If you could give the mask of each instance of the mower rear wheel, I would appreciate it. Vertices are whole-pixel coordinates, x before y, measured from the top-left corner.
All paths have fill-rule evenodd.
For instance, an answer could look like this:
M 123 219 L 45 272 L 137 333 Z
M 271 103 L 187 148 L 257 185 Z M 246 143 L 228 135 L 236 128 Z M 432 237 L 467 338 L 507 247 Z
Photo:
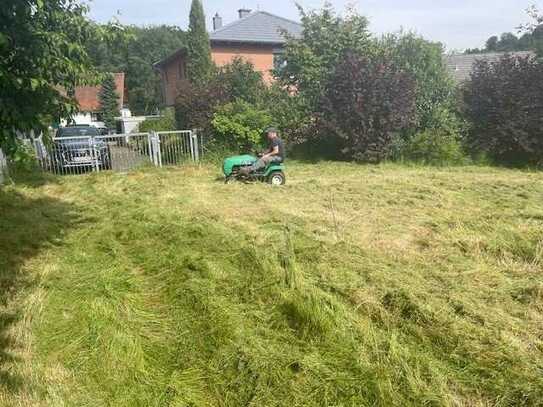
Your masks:
M 286 179 L 285 175 L 282 171 L 278 171 L 273 173 L 268 177 L 268 180 L 269 184 L 276 186 L 280 186 L 285 184 L 286 183 Z

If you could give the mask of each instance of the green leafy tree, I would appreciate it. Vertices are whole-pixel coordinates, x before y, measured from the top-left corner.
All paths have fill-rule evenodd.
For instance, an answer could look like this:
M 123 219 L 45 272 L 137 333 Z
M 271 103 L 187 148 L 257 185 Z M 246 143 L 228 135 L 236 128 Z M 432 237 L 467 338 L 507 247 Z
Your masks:
M 254 65 L 250 62 L 236 56 L 230 63 L 220 68 L 218 74 L 221 79 L 227 86 L 226 90 L 233 100 L 240 99 L 253 104 L 259 104 L 266 89 L 263 81 L 262 74 L 254 70 Z
M 328 79 L 347 50 L 362 55 L 370 55 L 375 49 L 368 27 L 368 20 L 351 9 L 345 18 L 335 14 L 330 3 L 326 3 L 322 10 L 306 12 L 299 6 L 303 28 L 302 38 L 288 38 L 284 56 L 287 64 L 275 73 L 281 84 L 297 91 L 298 95 L 307 99 L 308 106 L 316 107 L 323 92 Z
M 498 36 L 491 36 L 486 42 L 486 51 L 489 52 L 494 52 L 498 51 L 498 46 L 499 40 Z
M 518 37 L 512 33 L 508 32 L 502 34 L 499 41 L 497 45 L 497 50 L 501 52 L 513 52 L 519 50 L 519 44 Z
M 261 94 L 266 91 L 261 74 L 255 71 L 253 65 L 240 59 L 236 59 L 230 63 L 214 71 L 206 82 L 197 83 L 186 81 L 180 82 L 180 96 L 176 101 L 176 118 L 179 128 L 183 129 L 192 128 L 199 128 L 209 133 L 214 132 L 210 125 L 214 114 L 220 106 L 238 100 L 257 105 L 261 104 Z
M 157 113 L 162 103 L 161 83 L 160 77 L 153 67 L 154 63 L 163 59 L 179 49 L 185 46 L 186 33 L 178 27 L 161 25 L 159 26 L 140 27 L 134 26 L 118 26 L 124 34 L 121 38 L 117 38 L 113 41 L 102 41 L 93 38 L 87 41 L 86 48 L 98 70 L 102 72 L 124 72 L 128 99 L 127 103 L 133 113 L 139 115 L 145 115 Z
M 187 41 L 188 59 L 188 75 L 191 81 L 195 83 L 201 83 L 206 81 L 210 76 L 213 66 L 211 58 L 211 52 L 209 36 L 206 29 L 205 17 L 203 7 L 200 0 L 192 0 L 189 22 L 189 28 Z
M 115 80 L 112 74 L 107 74 L 103 80 L 99 94 L 100 107 L 104 123 L 108 129 L 115 129 L 116 125 L 116 117 L 118 117 L 120 112 L 119 103 L 119 96 L 117 93 Z
M 390 57 L 399 68 L 408 73 L 415 80 L 416 88 L 416 115 L 412 131 L 416 132 L 439 126 L 436 122 L 436 112 L 442 109 L 452 109 L 455 103 L 455 85 L 443 61 L 444 48 L 441 43 L 430 42 L 413 33 L 387 34 L 379 41 L 381 52 Z
M 76 85 L 90 83 L 95 76 L 91 60 L 88 56 L 85 44 L 90 37 L 104 38 L 105 32 L 97 32 L 86 17 L 87 7 L 74 0 L 1 0 L 0 8 L 0 145 L 8 155 L 15 154 L 17 146 L 15 135 L 15 130 L 24 131 L 45 129 L 57 118 L 68 118 L 78 109 L 74 99 L 61 93 L 60 88 L 67 89 L 67 95 L 71 95 Z

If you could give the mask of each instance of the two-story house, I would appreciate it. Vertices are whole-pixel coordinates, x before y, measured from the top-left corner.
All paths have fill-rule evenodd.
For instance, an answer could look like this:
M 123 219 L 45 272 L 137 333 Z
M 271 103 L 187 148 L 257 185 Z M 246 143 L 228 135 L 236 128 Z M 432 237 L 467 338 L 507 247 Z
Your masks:
M 299 23 L 262 11 L 253 12 L 246 9 L 239 9 L 239 19 L 229 24 L 222 26 L 222 18 L 217 13 L 213 19 L 213 25 L 214 31 L 210 34 L 211 56 L 214 63 L 219 67 L 229 63 L 236 57 L 240 57 L 252 63 L 257 71 L 261 72 L 265 81 L 270 83 L 273 79 L 272 71 L 282 60 L 282 55 L 286 41 L 284 33 L 294 37 L 300 37 L 302 33 L 302 27 Z M 162 88 L 165 105 L 170 106 L 174 105 L 178 92 L 178 82 L 186 78 L 187 72 L 187 53 L 185 49 L 181 49 L 154 66 L 160 72 L 162 80 Z

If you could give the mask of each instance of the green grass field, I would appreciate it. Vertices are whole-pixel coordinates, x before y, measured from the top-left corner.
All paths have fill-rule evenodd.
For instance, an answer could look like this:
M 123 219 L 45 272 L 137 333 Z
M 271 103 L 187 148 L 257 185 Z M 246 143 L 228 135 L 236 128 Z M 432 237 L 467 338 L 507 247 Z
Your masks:
M 287 186 L 277 189 L 264 184 L 222 184 L 217 169 L 209 166 L 144 171 L 127 174 L 94 174 L 26 181 L 0 188 L 0 359 L 0 405 L 15 406 L 442 406 L 535 406 L 543 403 L 543 173 L 480 167 L 441 169 L 393 165 L 369 166 L 334 163 L 309 164 L 289 163 Z

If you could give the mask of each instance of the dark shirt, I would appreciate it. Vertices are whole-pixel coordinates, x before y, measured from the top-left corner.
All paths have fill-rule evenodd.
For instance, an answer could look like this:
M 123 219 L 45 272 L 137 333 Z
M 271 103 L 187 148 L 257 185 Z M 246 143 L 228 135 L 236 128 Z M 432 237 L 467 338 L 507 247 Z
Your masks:
M 274 150 L 276 146 L 277 148 L 278 146 L 278 152 L 277 156 L 281 157 L 281 159 L 285 160 L 284 145 L 284 144 L 282 140 L 278 137 L 277 137 L 270 141 L 269 148 L 270 152 Z

